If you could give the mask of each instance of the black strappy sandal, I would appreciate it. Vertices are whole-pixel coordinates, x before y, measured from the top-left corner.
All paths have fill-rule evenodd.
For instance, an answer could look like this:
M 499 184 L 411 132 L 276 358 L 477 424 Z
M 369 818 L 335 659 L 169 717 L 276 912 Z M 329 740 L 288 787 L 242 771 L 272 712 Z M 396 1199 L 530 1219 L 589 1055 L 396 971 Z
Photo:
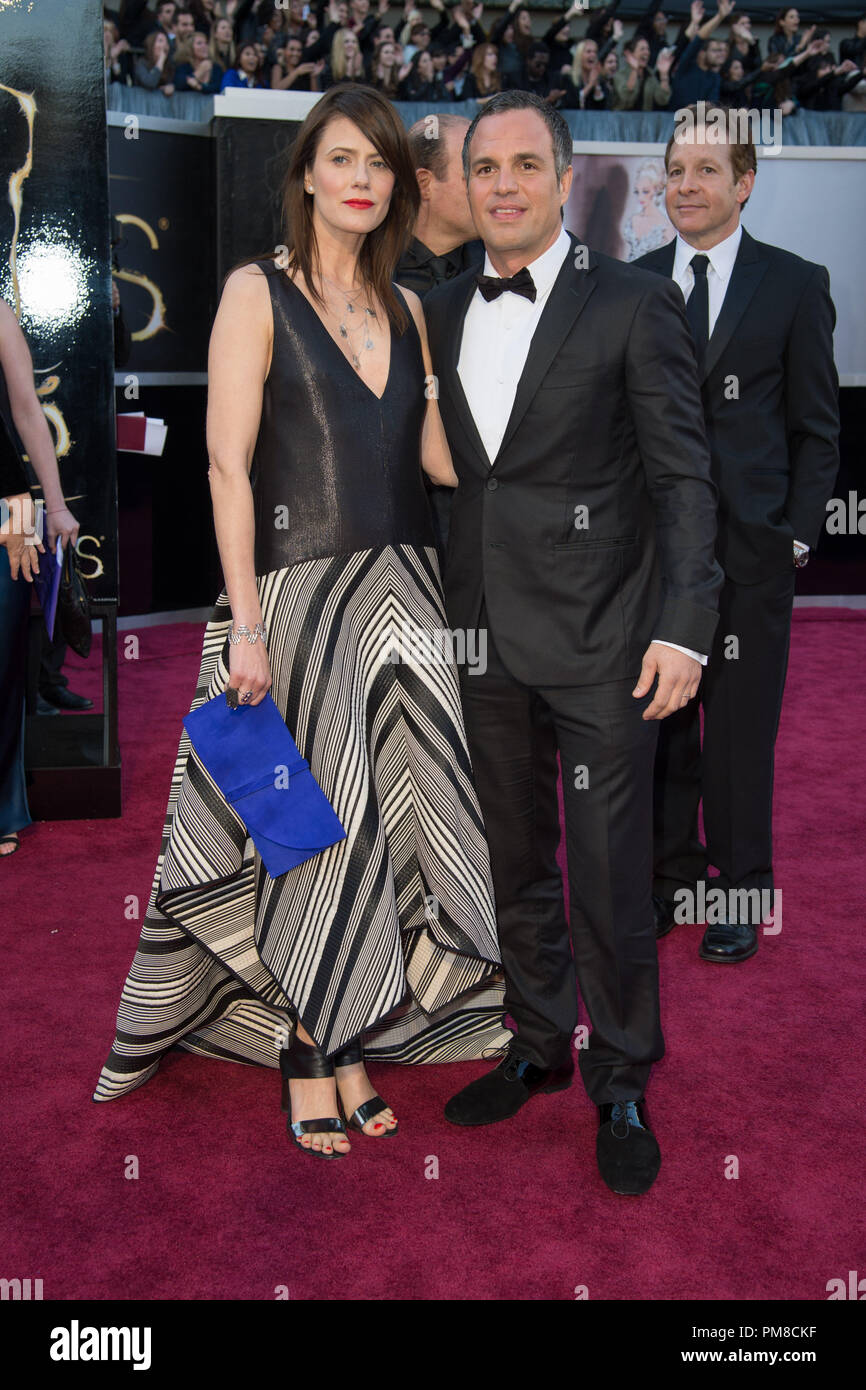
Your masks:
M 6 858 L 10 857 L 20 849 L 20 840 L 17 832 L 12 832 L 0 836 L 0 844 L 14 844 L 14 848 L 6 855 L 0 856 L 0 858 Z
M 302 1144 L 301 1136 L 307 1133 L 322 1132 L 333 1133 L 336 1138 L 347 1138 L 341 1119 L 336 1116 L 320 1119 L 293 1121 L 289 1085 L 291 1079 L 318 1079 L 334 1077 L 334 1061 L 328 1058 L 315 1045 L 305 1044 L 295 1032 L 290 1049 L 281 1049 L 279 1059 L 282 1082 L 282 1108 L 287 1114 L 287 1132 L 291 1133 L 295 1144 L 304 1152 L 328 1159 L 341 1157 L 345 1155 L 333 1147 L 331 1153 Z
M 398 1132 L 399 1125 L 395 1124 L 393 1128 L 388 1128 L 387 1124 L 383 1124 L 384 1133 L 380 1135 L 370 1135 L 362 1127 L 387 1107 L 386 1103 L 376 1094 L 356 1108 L 349 1118 L 338 1092 L 338 1101 L 341 1115 L 347 1127 L 356 1129 L 367 1137 L 378 1138 L 394 1135 Z M 364 1061 L 363 1045 L 360 1036 L 347 1045 L 341 1052 L 333 1055 L 332 1060 L 334 1067 L 350 1065 Z

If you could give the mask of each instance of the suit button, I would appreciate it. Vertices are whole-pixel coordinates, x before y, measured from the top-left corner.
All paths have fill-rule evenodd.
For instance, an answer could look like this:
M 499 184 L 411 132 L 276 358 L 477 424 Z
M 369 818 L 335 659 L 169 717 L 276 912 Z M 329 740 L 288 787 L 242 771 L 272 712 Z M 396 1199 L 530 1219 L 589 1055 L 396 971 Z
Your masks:
M 487 489 L 492 491 L 497 489 L 499 485 L 497 478 L 492 478 L 488 480 L 486 485 Z

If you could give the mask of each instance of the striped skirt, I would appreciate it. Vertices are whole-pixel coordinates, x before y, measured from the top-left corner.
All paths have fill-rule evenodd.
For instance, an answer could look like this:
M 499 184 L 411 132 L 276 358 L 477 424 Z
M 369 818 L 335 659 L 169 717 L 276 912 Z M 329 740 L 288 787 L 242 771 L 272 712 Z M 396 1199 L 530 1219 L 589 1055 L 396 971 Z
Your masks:
M 425 660 L 423 640 L 414 648 L 404 635 L 442 631 L 446 623 L 435 551 L 398 545 L 301 563 L 257 578 L 272 676 L 271 695 L 347 833 L 347 838 L 276 879 L 269 877 L 241 820 L 216 788 L 183 731 L 174 768 L 161 848 L 140 939 L 120 1000 L 115 1040 L 92 1099 L 112 1100 L 149 1080 L 171 1047 L 242 1063 L 275 1067 L 297 1019 L 327 1054 L 363 1034 L 367 1056 L 412 1064 L 499 1055 L 512 1037 L 503 1025 L 503 993 L 489 857 L 466 745 L 455 665 L 449 660 Z M 193 709 L 227 688 L 231 612 L 223 590 L 207 626 Z

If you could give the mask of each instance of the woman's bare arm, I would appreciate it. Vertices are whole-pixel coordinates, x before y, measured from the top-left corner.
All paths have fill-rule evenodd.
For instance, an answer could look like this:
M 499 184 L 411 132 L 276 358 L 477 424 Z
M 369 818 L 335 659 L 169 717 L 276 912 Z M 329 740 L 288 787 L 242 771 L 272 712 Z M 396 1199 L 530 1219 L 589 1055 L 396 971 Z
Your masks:
M 249 476 L 261 418 L 263 386 L 270 366 L 273 332 L 270 293 L 264 273 L 253 265 L 237 268 L 226 281 L 211 333 L 208 363 L 207 447 L 210 464 L 208 473 L 213 506 L 214 524 L 226 590 L 235 625 L 245 624 L 252 630 L 262 618 L 254 567 L 254 510 Z M 253 690 L 252 704 L 260 703 L 271 683 L 264 642 L 242 642 L 230 649 L 231 684 L 242 691 Z
M 456 487 L 459 481 L 454 468 L 438 404 L 438 393 L 436 379 L 433 374 L 423 310 L 420 298 L 412 291 L 401 287 L 419 332 L 424 363 L 426 390 L 428 400 L 422 435 L 421 456 L 422 468 L 435 484 Z

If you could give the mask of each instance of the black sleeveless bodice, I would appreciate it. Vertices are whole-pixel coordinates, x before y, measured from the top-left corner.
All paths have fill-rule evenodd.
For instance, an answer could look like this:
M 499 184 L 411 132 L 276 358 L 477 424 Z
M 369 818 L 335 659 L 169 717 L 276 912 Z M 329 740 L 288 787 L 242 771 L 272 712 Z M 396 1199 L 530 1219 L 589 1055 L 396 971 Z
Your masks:
M 251 471 L 255 510 L 255 572 L 260 575 L 310 559 L 399 544 L 434 547 L 435 539 L 420 463 L 421 434 L 426 406 L 425 375 L 419 333 L 412 317 L 402 337 L 392 330 L 389 377 L 379 400 L 352 367 L 301 290 L 269 259 L 256 262 L 267 275 L 273 308 L 274 334 L 272 361 L 263 390 L 262 416 Z

